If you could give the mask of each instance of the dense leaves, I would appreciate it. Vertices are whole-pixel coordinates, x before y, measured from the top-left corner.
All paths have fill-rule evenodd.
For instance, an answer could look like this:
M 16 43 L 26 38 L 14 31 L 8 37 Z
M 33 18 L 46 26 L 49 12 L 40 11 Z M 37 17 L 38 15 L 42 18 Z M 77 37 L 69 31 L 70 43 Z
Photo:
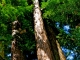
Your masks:
M 45 2 L 42 2 L 41 8 L 43 13 L 42 15 L 44 20 L 48 21 L 49 25 L 51 25 L 56 26 L 54 24 L 58 23 L 60 24 L 56 25 L 57 30 L 58 28 L 59 34 L 55 37 L 57 37 L 60 44 L 60 45 L 65 47 L 71 50 L 74 50 L 80 54 L 79 51 L 80 53 L 80 48 L 79 50 L 80 46 L 80 42 L 79 31 L 80 31 L 79 26 L 77 29 L 76 27 L 80 22 L 79 18 L 80 20 L 80 10 L 79 12 L 80 8 L 79 9 L 80 3 L 79 5 L 80 1 L 76 0 L 77 1 L 73 0 L 47 0 L 47 2 L 43 1 Z M 69 25 L 70 28 L 68 32 L 67 30 L 68 33 L 67 34 L 64 30 L 64 26 L 67 26 L 65 25 Z M 68 29 L 67 27 L 66 29 Z
M 44 22 L 45 22 L 49 25 L 53 27 L 56 27 L 58 31 L 59 31 L 57 36 L 56 36 L 61 46 L 63 46 L 67 48 L 75 51 L 79 53 L 80 55 L 80 35 L 79 37 L 80 33 L 80 27 L 76 28 L 76 27 L 80 22 L 80 1 L 78 0 L 40 0 L 40 4 L 42 13 L 42 15 Z M 34 30 L 33 25 L 34 27 L 33 20 L 33 7 L 32 0 L 31 1 L 29 0 L 0 0 L 0 39 L 1 41 L 4 40 L 5 50 L 5 54 L 10 53 L 10 50 L 9 52 L 8 48 L 10 49 L 11 42 L 12 38 L 11 33 L 12 33 L 11 29 L 12 31 L 12 22 L 18 19 L 20 21 L 22 30 L 26 29 L 27 33 L 22 34 L 21 37 L 24 39 L 21 41 L 19 41 L 23 43 L 21 44 L 20 45 L 21 49 L 27 51 L 27 50 L 30 51 L 35 50 L 35 43 L 34 34 Z M 70 26 L 70 30 L 68 34 L 65 32 L 63 28 L 65 25 L 69 25 Z M 56 25 L 57 21 L 59 23 L 58 28 Z M 55 34 L 57 33 L 56 31 Z
M 35 43 L 33 32 L 33 27 L 32 18 L 33 20 L 32 14 L 33 16 L 32 12 L 32 8 L 33 6 L 32 5 L 28 5 L 27 1 L 25 0 L 15 0 L 17 1 L 11 0 L 0 0 L 0 30 L 1 28 L 0 33 L 0 40 L 4 40 L 4 44 L 5 48 L 4 51 L 5 49 L 5 54 L 11 53 L 10 52 L 10 47 L 12 39 L 12 35 L 11 37 L 12 31 L 12 22 L 16 20 L 19 20 L 20 21 L 22 30 L 26 29 L 25 30 L 28 32 L 21 35 L 21 36 L 23 39 L 23 41 L 19 41 L 23 43 L 18 45 L 21 47 L 20 48 L 24 51 L 24 50 L 28 51 L 32 51 L 35 47 L 34 41 Z

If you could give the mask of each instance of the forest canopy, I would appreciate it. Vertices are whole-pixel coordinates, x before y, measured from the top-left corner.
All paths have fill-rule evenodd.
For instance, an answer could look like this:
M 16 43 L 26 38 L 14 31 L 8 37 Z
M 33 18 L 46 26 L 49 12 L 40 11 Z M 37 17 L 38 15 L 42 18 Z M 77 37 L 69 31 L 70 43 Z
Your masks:
M 74 60 L 77 59 L 79 60 L 80 59 L 79 55 L 80 56 L 80 29 L 80 2 L 79 0 L 40 0 L 39 2 L 43 20 L 45 28 L 47 27 L 45 26 L 49 26 L 52 27 L 52 28 L 55 33 L 56 37 L 59 42 L 61 46 L 62 47 L 63 47 L 70 50 L 75 52 L 76 54 L 75 58 L 74 59 Z M 20 48 L 25 54 L 26 55 L 31 53 L 32 52 L 36 53 L 36 46 L 34 30 L 34 24 L 33 13 L 34 7 L 33 2 L 32 0 L 28 1 L 30 0 L 0 0 L 0 43 L 3 45 L 0 45 L 0 51 L 4 50 L 4 52 L 2 53 L 0 53 L 1 56 L 6 59 L 8 59 L 10 58 L 6 56 L 11 53 L 11 42 L 13 38 L 12 35 L 12 22 L 15 22 L 13 21 L 18 20 L 20 22 L 21 26 L 21 30 L 26 30 L 26 33 L 21 34 L 21 38 L 24 40 L 18 42 L 22 43 L 18 45 L 21 47 Z M 69 29 L 68 30 L 64 29 L 64 26 L 68 26 Z M 67 58 L 70 53 L 67 53 L 66 56 Z M 69 33 L 64 32 L 66 31 Z M 29 53 L 26 52 L 31 52 Z M 2 56 L 3 55 L 5 56 Z

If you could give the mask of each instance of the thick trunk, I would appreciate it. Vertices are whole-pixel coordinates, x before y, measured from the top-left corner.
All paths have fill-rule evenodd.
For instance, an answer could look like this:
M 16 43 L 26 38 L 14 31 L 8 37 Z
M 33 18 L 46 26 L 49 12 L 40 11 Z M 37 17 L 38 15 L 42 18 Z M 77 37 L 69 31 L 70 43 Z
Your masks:
M 48 38 L 46 34 L 46 33 L 43 22 L 41 15 L 41 13 L 38 0 L 34 0 L 34 22 L 35 36 L 36 42 L 37 54 L 38 60 L 55 60 L 53 58 L 53 54 L 52 53 L 50 44 L 48 40 Z
M 48 34 L 49 41 L 51 45 L 51 49 L 52 49 L 55 60 L 66 60 L 66 58 L 64 54 L 61 49 L 61 48 L 57 40 L 56 41 L 56 36 L 54 30 L 56 29 L 53 29 L 49 26 L 46 25 L 47 34 Z
M 61 47 L 60 46 L 60 45 L 56 39 L 56 42 L 59 54 L 60 58 L 60 60 L 66 60 L 66 58 L 63 52 L 62 51 Z
M 57 46 L 56 41 L 56 37 L 54 32 L 52 28 L 51 27 L 46 25 L 46 30 L 48 35 L 49 41 L 50 42 L 52 51 L 54 56 L 54 60 L 60 60 L 60 59 Z
M 24 60 L 24 58 L 22 52 L 19 48 L 19 40 L 21 39 L 19 35 L 20 35 L 19 28 L 20 30 L 20 25 L 19 20 L 18 22 L 17 20 L 13 22 L 12 25 L 12 35 L 13 39 L 11 49 L 12 56 L 12 60 Z

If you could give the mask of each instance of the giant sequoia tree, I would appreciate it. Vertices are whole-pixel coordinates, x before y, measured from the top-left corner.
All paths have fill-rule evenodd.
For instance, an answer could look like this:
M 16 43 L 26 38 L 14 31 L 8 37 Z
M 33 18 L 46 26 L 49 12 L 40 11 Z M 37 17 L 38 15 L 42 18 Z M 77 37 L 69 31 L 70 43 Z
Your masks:
M 51 28 L 47 27 L 48 29 L 47 29 L 48 30 L 46 34 L 46 30 L 45 30 L 45 27 L 43 22 L 42 16 L 41 16 L 41 11 L 40 12 L 39 1 L 38 0 L 34 0 L 34 29 L 35 29 L 35 39 L 36 39 L 37 57 L 38 57 L 38 60 L 47 60 L 48 59 L 48 60 L 62 60 L 63 59 L 63 60 L 66 60 L 65 57 L 60 57 L 60 55 L 62 54 L 62 56 L 64 56 L 64 54 L 62 54 L 62 51 L 60 51 L 61 50 L 58 42 L 56 42 L 56 36 L 54 34 L 53 30 Z M 58 49 L 59 49 L 59 52 L 58 52 Z M 48 29 L 49 29 L 49 30 Z M 48 35 L 47 35 L 48 34 Z
M 50 44 L 45 30 L 44 24 L 42 18 L 40 9 L 39 5 L 39 1 L 38 0 L 34 0 L 34 22 L 35 36 L 36 42 L 37 54 L 38 60 L 54 60 L 53 54 L 52 53 Z

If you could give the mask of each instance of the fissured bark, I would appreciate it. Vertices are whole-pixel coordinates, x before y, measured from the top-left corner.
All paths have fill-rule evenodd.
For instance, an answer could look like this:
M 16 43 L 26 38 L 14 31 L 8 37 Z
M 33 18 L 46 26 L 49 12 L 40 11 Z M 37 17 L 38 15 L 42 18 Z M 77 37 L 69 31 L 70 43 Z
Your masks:
M 12 59 L 10 60 L 25 60 L 23 56 L 22 52 L 19 47 L 19 40 L 21 40 L 19 29 L 21 28 L 20 24 L 18 20 L 17 20 L 13 22 L 12 25 L 12 37 L 13 37 L 11 49 L 11 53 Z
M 41 15 L 41 13 L 39 5 L 39 1 L 38 0 L 34 0 L 34 24 L 35 36 L 36 42 L 37 54 L 38 60 L 54 60 L 52 50 L 51 52 L 51 47 L 46 33 L 43 21 Z

